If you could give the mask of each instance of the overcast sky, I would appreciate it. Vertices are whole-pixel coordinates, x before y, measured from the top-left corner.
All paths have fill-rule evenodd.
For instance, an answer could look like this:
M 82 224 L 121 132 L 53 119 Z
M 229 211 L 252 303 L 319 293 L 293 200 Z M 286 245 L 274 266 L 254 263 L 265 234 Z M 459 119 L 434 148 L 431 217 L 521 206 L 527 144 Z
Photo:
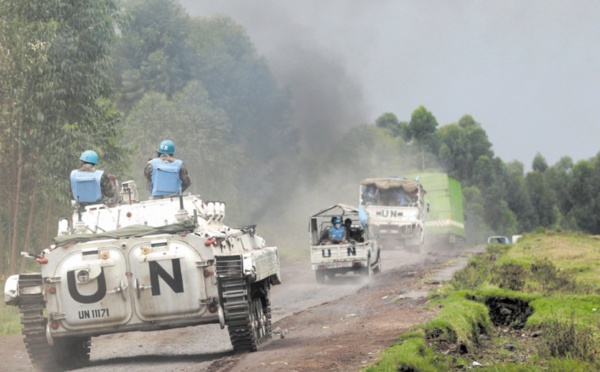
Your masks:
M 535 153 L 540 152 L 551 165 L 566 155 L 576 161 L 593 157 L 600 151 L 600 1 L 518 0 L 511 1 L 357 0 L 180 0 L 192 15 L 208 17 L 218 14 L 228 15 L 245 27 L 260 54 L 266 57 L 273 71 L 283 84 L 306 86 L 291 91 L 322 97 L 340 96 L 336 108 L 340 110 L 340 102 L 347 106 L 347 112 L 338 128 L 373 122 L 383 112 L 394 112 L 401 121 L 408 121 L 413 110 L 422 104 L 435 115 L 440 125 L 456 122 L 463 114 L 470 114 L 487 132 L 496 154 L 505 161 L 520 160 L 529 169 Z M 297 110 L 310 111 L 312 102 L 297 103 Z M 307 71 L 315 73 L 312 81 Z

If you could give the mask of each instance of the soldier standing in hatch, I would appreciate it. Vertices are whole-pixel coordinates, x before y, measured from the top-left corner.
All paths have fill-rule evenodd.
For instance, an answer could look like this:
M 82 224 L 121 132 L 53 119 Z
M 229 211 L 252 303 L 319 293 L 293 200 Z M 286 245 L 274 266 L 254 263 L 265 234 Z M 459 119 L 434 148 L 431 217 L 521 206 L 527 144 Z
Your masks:
M 91 150 L 85 150 L 80 157 L 80 168 L 72 171 L 70 176 L 72 196 L 79 204 L 81 208 L 87 205 L 102 203 L 103 197 L 108 198 L 114 197 L 116 191 L 115 180 L 115 176 L 106 174 L 104 171 L 95 169 L 99 159 L 97 153 Z
M 147 165 L 143 171 L 147 181 L 147 187 L 153 198 L 158 198 L 168 196 L 178 195 L 184 191 L 192 184 L 186 168 L 182 161 L 173 157 L 175 150 L 175 146 L 172 140 L 163 140 L 160 144 L 157 153 L 157 157 L 149 160 Z

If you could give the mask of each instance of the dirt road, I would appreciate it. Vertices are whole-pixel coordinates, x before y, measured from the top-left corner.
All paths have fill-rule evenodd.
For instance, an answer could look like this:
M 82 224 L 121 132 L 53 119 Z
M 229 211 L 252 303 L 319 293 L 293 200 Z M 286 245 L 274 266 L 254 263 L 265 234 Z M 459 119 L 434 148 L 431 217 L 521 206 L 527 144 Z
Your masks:
M 103 336 L 92 339 L 91 366 L 77 371 L 145 372 L 150 371 L 310 371 L 319 370 L 356 371 L 374 361 L 380 350 L 394 343 L 398 335 L 415 325 L 433 317 L 437 311 L 424 309 L 427 291 L 435 289 L 435 285 L 427 284 L 423 278 L 457 254 L 442 255 L 438 254 L 418 255 L 395 250 L 384 250 L 383 255 L 383 273 L 371 279 L 350 275 L 338 277 L 324 284 L 317 284 L 308 263 L 282 263 L 283 284 L 272 288 L 273 340 L 258 352 L 238 355 L 233 354 L 227 331 L 216 325 L 201 326 L 157 332 L 136 332 Z M 21 336 L 0 337 L 0 371 L 32 371 Z

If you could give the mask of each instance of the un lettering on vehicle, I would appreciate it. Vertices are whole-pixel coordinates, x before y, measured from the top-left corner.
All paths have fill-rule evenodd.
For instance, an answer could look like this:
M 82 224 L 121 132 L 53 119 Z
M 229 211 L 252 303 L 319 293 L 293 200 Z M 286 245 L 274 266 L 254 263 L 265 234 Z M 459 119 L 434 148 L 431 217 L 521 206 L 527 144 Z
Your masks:
M 82 269 L 73 269 L 73 267 L 82 267 L 81 255 L 74 254 L 67 259 L 58 275 L 67 278 L 60 284 L 61 290 L 56 292 L 56 300 L 50 297 L 49 310 L 57 314 L 65 313 L 66 317 L 63 321 L 66 327 L 72 329 L 86 328 L 108 323 L 121 324 L 130 321 L 134 312 L 138 314 L 138 318 L 147 319 L 169 318 L 175 306 L 179 314 L 198 314 L 202 305 L 200 296 L 205 292 L 200 291 L 191 296 L 183 295 L 186 289 L 194 286 L 199 287 L 204 285 L 204 279 L 195 264 L 197 257 L 191 249 L 179 249 L 180 257 L 169 257 L 164 260 L 147 261 L 131 259 L 132 271 L 130 280 L 126 274 L 129 270 L 122 252 L 110 252 L 113 256 L 113 264 L 108 266 L 102 260 L 85 258 L 86 266 L 102 265 L 99 275 L 84 282 L 79 281 L 76 273 Z
M 397 217 L 401 217 L 403 216 L 403 212 L 398 210 L 381 210 L 376 213 L 377 216 L 380 216 L 386 218 L 390 217 L 392 218 Z
M 131 260 L 132 276 L 134 280 L 135 296 L 133 296 L 135 312 L 139 318 L 145 321 L 152 321 L 170 318 L 175 314 L 179 316 L 197 314 L 201 313 L 206 306 L 204 301 L 207 295 L 205 291 L 199 289 L 205 287 L 205 279 L 202 271 L 196 266 L 197 254 L 194 250 L 184 245 L 180 245 L 175 250 L 172 245 L 165 252 L 165 260 L 162 254 L 148 255 L 147 260 L 142 257 Z

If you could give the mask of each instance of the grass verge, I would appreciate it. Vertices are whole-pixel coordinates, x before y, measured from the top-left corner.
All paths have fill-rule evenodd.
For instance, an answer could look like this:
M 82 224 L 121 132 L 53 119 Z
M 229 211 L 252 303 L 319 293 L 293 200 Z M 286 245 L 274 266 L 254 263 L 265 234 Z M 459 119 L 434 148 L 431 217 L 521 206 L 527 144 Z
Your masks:
M 20 320 L 19 309 L 14 306 L 6 306 L 3 301 L 0 305 L 0 336 L 3 336 L 21 333 L 22 327 Z
M 581 371 L 600 370 L 600 287 L 595 283 L 600 275 L 600 246 L 598 238 L 577 233 L 551 232 L 526 235 L 516 245 L 504 246 L 492 245 L 483 253 L 473 257 L 439 292 L 430 295 L 431 304 L 442 308 L 437 317 L 426 323 L 416 326 L 413 332 L 401 337 L 399 342 L 382 353 L 381 358 L 365 371 L 419 371 L 462 370 L 476 367 L 484 371 Z

